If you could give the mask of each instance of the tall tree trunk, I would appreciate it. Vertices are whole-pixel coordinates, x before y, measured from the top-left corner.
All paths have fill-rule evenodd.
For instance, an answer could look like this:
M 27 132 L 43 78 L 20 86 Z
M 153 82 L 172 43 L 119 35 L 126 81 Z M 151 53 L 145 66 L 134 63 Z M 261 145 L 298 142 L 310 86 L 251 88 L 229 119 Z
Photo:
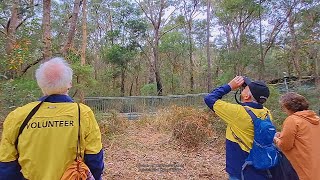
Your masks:
M 109 11 L 109 16 L 108 20 L 110 28 L 110 32 L 113 33 L 113 27 L 112 12 L 110 8 Z M 111 35 L 111 44 L 113 47 L 114 43 L 114 37 L 115 36 Z
M 149 59 L 149 69 L 148 82 L 149 84 L 153 84 L 155 81 L 155 57 L 153 53 Z M 152 48 L 152 51 L 154 51 L 154 48 Z
M 153 52 L 154 58 L 154 69 L 155 75 L 157 86 L 157 92 L 160 97 L 162 94 L 162 83 L 160 74 L 158 65 L 159 57 L 159 27 L 157 30 L 156 28 L 155 35 L 155 40 Z M 159 26 L 160 28 L 160 23 L 159 22 Z
M 87 39 L 87 0 L 83 0 L 82 9 L 82 16 L 83 14 L 82 23 L 82 36 L 83 36 L 81 51 L 81 65 L 85 65 L 86 61 L 86 55 Z
M 43 31 L 43 45 L 44 43 L 43 52 L 43 60 L 46 61 L 52 57 L 51 44 L 51 14 L 50 16 L 51 8 L 51 0 L 43 0 L 43 17 L 42 21 Z
M 212 67 L 211 69 L 212 64 L 210 54 L 210 0 L 207 0 L 207 32 L 206 30 L 207 34 L 206 40 L 207 48 L 207 67 L 208 65 L 207 70 L 207 92 L 211 91 L 212 87 L 212 73 L 211 71 Z
M 80 8 L 81 0 L 75 0 L 73 9 L 72 18 L 70 20 L 70 24 L 68 33 L 67 38 L 64 45 L 63 46 L 61 50 L 61 53 L 64 55 L 66 55 L 71 46 L 73 42 L 74 37 L 76 29 L 77 19 L 78 21 L 78 16 Z
M 149 71 L 151 74 L 154 69 L 154 72 L 157 85 L 157 91 L 158 95 L 162 95 L 162 84 L 159 67 L 158 68 L 159 54 L 159 41 L 161 37 L 160 34 L 161 24 L 163 20 L 164 10 L 168 1 L 164 0 L 156 1 L 147 1 L 143 2 L 136 0 L 135 0 L 139 5 L 141 9 L 144 13 L 151 23 L 153 27 L 153 31 L 154 33 L 152 38 L 154 38 L 148 42 L 152 48 L 152 56 L 150 59 L 150 67 Z M 151 82 L 153 78 L 151 75 L 149 78 L 149 82 Z M 153 5 L 155 5 L 160 5 L 157 7 Z M 169 17 L 171 16 L 170 14 Z
M 13 49 L 16 42 L 16 29 L 18 25 L 18 10 L 19 0 L 13 0 L 13 3 L 11 11 L 11 16 L 7 26 L 6 33 L 6 38 L 7 36 L 6 43 L 6 54 L 9 55 L 10 55 Z
M 200 2 L 200 1 L 197 0 L 193 1 L 187 0 L 183 0 L 183 4 L 182 2 L 183 7 L 186 24 L 186 26 L 185 27 L 188 39 L 188 46 L 189 44 L 188 51 L 189 58 L 190 72 L 190 80 L 189 78 L 190 84 L 190 88 L 189 92 L 192 93 L 194 92 L 194 69 L 193 52 L 193 47 L 192 30 L 193 20 L 194 16 L 197 11 L 198 6 Z
M 188 33 L 189 49 L 189 55 L 190 71 L 190 93 L 193 93 L 194 89 L 194 70 L 193 53 L 193 49 L 192 34 L 191 35 L 192 31 L 192 19 L 190 19 L 188 23 Z
M 6 43 L 5 50 L 8 57 L 9 55 L 9 59 L 7 60 L 11 61 L 9 60 L 15 57 L 10 57 L 11 54 L 15 47 L 14 47 L 16 44 L 16 30 L 19 23 L 18 11 L 19 5 L 19 0 L 13 0 L 13 3 L 11 11 L 11 16 L 7 24 L 6 31 Z M 7 75 L 9 78 L 13 78 L 16 76 L 17 72 L 17 70 L 15 69 L 10 69 L 12 70 L 8 70 Z
M 81 56 L 81 66 L 84 66 L 86 63 L 86 56 L 87 38 L 87 0 L 83 0 L 82 9 L 82 13 L 83 17 L 82 18 L 82 39 Z M 79 92 L 80 102 L 84 103 L 84 97 L 85 97 L 83 89 L 79 89 Z M 81 79 L 80 82 L 80 84 L 82 80 L 83 82 L 83 79 Z
M 315 73 L 314 71 L 315 77 L 315 84 L 317 89 L 320 90 L 320 77 L 319 73 L 320 75 L 319 70 L 320 72 L 319 66 L 319 62 L 320 56 L 319 58 L 318 51 L 317 52 L 316 48 L 313 47 L 312 50 L 314 54 L 314 63 L 315 61 L 314 66 L 315 66 L 314 69 Z
M 123 97 L 125 93 L 125 68 L 121 68 L 121 89 L 120 87 L 121 96 Z
M 141 95 L 140 94 L 138 87 L 139 89 L 139 74 L 138 72 L 135 78 L 135 82 L 136 88 L 135 87 L 136 90 L 135 95 L 139 95 L 137 94 Z
M 289 31 L 291 39 L 290 41 L 291 47 L 290 51 L 291 57 L 292 62 L 299 78 L 300 80 L 301 78 L 301 70 L 298 49 L 298 43 L 296 37 L 294 24 L 295 22 L 295 17 L 292 16 L 294 15 L 290 15 L 289 18 L 288 27 L 289 25 Z
M 259 76 L 259 78 L 261 81 L 264 77 L 265 71 L 265 56 L 263 54 L 262 37 L 262 28 L 261 11 L 261 0 L 259 0 L 259 6 L 260 4 L 259 11 L 259 38 L 260 54 L 260 59 L 259 74 L 258 72 Z

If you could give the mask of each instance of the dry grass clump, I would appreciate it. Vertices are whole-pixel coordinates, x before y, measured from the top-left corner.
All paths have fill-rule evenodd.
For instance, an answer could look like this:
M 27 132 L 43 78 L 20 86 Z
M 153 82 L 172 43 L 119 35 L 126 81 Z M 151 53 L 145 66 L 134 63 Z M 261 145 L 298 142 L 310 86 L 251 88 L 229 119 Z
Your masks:
M 114 111 L 115 112 L 111 112 L 108 116 L 102 117 L 100 122 L 99 123 L 101 133 L 104 139 L 110 139 L 112 136 L 122 134 L 126 131 L 125 130 L 128 126 L 128 121 L 126 118 L 122 117 L 119 116 L 119 113 Z
M 194 148 L 205 142 L 213 136 L 214 132 L 212 127 L 212 123 L 210 121 L 206 112 L 198 109 L 194 109 L 189 107 L 177 107 L 173 106 L 175 107 L 170 108 L 170 113 L 171 115 L 167 117 L 166 122 L 172 126 L 172 136 L 174 140 L 175 140 L 180 144 L 188 148 Z

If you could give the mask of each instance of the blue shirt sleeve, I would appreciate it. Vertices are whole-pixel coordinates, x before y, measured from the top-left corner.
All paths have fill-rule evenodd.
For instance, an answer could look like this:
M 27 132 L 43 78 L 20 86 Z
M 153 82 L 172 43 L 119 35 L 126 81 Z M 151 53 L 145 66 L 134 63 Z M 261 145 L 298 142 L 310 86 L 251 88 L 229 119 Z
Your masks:
M 231 91 L 231 87 L 227 84 L 222 86 L 221 86 L 215 89 L 210 93 L 206 96 L 205 96 L 204 100 L 208 107 L 212 110 L 213 110 L 213 106 L 217 100 L 222 98 L 223 96 L 227 94 Z
M 84 159 L 86 164 L 89 168 L 91 172 L 95 179 L 96 180 L 100 180 L 102 179 L 101 176 L 103 173 L 104 165 L 103 150 L 102 150 L 97 154 L 86 154 L 84 155 Z
M 21 167 L 16 159 L 15 161 L 7 162 L 0 162 L 0 180 L 23 180 L 24 178 L 21 172 L 20 173 Z

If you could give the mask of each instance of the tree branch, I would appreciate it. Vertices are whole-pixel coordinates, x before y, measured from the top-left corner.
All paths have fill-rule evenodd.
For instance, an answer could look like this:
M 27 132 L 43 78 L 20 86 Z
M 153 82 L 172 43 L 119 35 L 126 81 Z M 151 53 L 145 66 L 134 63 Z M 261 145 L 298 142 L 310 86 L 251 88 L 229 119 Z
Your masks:
M 161 39 L 161 37 L 165 35 L 167 33 L 171 31 L 180 26 L 182 26 L 178 24 L 178 25 L 175 26 L 164 32 L 160 35 L 159 34 L 159 39 Z
M 1 30 L 0 29 L 0 33 L 4 34 L 5 35 L 7 34 L 3 31 Z
M 40 58 L 30 64 L 27 65 L 21 72 L 20 76 L 19 77 L 23 76 L 27 71 L 28 69 L 37 64 L 42 60 L 43 60 L 43 57 Z
M 165 20 L 163 24 L 164 26 L 166 24 L 168 20 L 175 11 L 176 11 L 177 7 L 175 7 L 175 8 L 168 16 Z
M 28 16 L 22 20 L 17 26 L 15 29 L 17 30 L 27 19 L 31 17 L 32 16 Z
M 139 6 L 144 13 L 148 20 L 149 19 L 152 23 L 154 25 L 155 25 L 154 22 L 154 20 L 149 16 L 148 15 L 148 14 L 144 8 L 141 4 L 142 3 L 136 0 L 135 1 Z

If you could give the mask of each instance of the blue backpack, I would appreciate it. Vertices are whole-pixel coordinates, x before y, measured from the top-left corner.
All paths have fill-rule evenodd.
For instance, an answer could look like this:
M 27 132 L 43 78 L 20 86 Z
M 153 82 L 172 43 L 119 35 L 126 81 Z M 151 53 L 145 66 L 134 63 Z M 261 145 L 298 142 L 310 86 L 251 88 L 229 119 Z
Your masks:
M 245 108 L 246 110 L 252 119 L 252 120 L 254 127 L 254 138 L 253 145 L 245 162 L 242 167 L 242 171 L 241 173 L 242 179 L 244 179 L 243 172 L 245 169 L 247 165 L 251 165 L 255 168 L 261 170 L 267 170 L 269 177 L 271 178 L 272 177 L 270 171 L 267 169 L 269 169 L 277 165 L 280 157 L 278 149 L 276 147 L 273 142 L 273 139 L 276 132 L 276 128 L 275 127 L 272 123 L 270 119 L 269 115 L 268 115 L 263 119 L 258 118 L 251 110 L 246 107 Z

